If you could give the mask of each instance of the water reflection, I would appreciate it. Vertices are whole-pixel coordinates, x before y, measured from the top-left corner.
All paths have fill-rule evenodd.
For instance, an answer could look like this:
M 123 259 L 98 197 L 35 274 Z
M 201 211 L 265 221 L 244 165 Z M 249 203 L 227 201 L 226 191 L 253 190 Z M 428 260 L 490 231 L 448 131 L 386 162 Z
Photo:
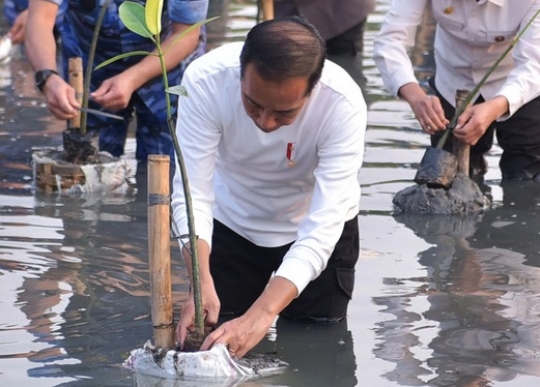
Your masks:
M 348 319 L 340 324 L 314 327 L 278 320 L 275 334 L 264 340 L 255 350 L 276 355 L 292 365 L 285 373 L 242 386 L 468 386 L 529 386 L 537 384 L 540 376 L 538 358 L 539 270 L 539 233 L 540 184 L 531 182 L 501 183 L 497 164 L 500 151 L 496 146 L 487 157 L 490 167 L 483 183 L 491 193 L 493 206 L 484 213 L 469 217 L 411 218 L 392 216 L 392 197 L 410 183 L 429 140 L 420 130 L 408 105 L 387 95 L 371 58 L 372 42 L 390 0 L 380 0 L 366 27 L 364 57 L 331 58 L 345 67 L 362 87 L 369 106 L 367 141 L 364 167 L 359 177 L 363 190 L 360 216 L 362 253 Z M 30 68 L 24 59 L 15 57 L 0 69 L 0 386 L 135 386 L 173 387 L 163 381 L 138 379 L 118 367 L 132 349 L 140 347 L 152 334 L 149 316 L 147 248 L 146 182 L 144 168 L 134 168 L 133 189 L 125 195 L 78 197 L 47 196 L 32 190 L 31 148 L 58 146 L 64 124 L 51 118 L 33 84 Z M 222 19 L 208 26 L 211 46 L 241 39 L 254 22 L 255 0 L 212 1 L 211 15 L 221 15 Z M 420 32 L 424 41 L 411 54 L 423 84 L 432 71 L 432 27 L 428 17 Z M 173 240 L 173 279 L 175 308 L 187 294 L 186 272 Z M 134 141 L 129 139 L 127 157 L 133 159 Z M 174 387 L 194 385 L 174 382 Z
M 531 225 L 531 214 L 537 213 L 540 202 L 540 184 L 533 182 L 506 182 L 502 184 L 504 198 L 501 206 L 473 216 L 451 218 L 434 215 L 398 215 L 396 220 L 412 230 L 432 246 L 419 254 L 419 262 L 426 270 L 426 276 L 417 278 L 392 278 L 387 281 L 408 281 L 418 283 L 414 294 L 376 298 L 377 304 L 386 307 L 385 312 L 394 315 L 397 319 L 379 323 L 377 330 L 383 342 L 374 352 L 380 357 L 396 364 L 395 369 L 385 375 L 387 379 L 403 385 L 460 386 L 490 386 L 495 382 L 513 381 L 523 375 L 540 376 L 540 358 L 538 354 L 540 323 L 537 318 L 540 307 L 540 269 L 530 257 L 537 257 L 538 249 L 530 239 L 530 233 L 538 234 L 538 223 Z M 416 351 L 420 347 L 429 348 L 428 356 L 417 356 Z M 420 304 L 424 306 L 419 310 L 411 306 Z

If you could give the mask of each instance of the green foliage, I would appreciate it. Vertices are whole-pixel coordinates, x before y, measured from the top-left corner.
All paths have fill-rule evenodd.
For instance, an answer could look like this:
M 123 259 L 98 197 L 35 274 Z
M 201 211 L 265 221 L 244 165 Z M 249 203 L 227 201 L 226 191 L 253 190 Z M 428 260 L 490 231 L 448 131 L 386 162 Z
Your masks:
M 129 1 L 125 1 L 120 5 L 119 10 L 120 18 L 126 27 L 133 32 L 141 36 L 149 38 L 155 41 L 153 35 L 159 34 L 161 31 L 161 24 L 159 24 L 159 31 L 154 23 L 150 23 L 150 19 L 148 19 L 149 9 L 153 9 L 156 7 L 149 7 L 150 3 L 156 3 L 154 2 L 148 2 L 146 8 L 141 4 Z M 162 6 L 163 0 L 158 0 Z M 155 30 L 150 25 L 157 28 Z
M 146 25 L 149 31 L 154 35 L 158 35 L 161 31 L 162 28 L 161 23 L 161 18 L 164 0 L 157 0 L 153 1 L 147 1 L 145 9 L 146 10 L 145 15 Z

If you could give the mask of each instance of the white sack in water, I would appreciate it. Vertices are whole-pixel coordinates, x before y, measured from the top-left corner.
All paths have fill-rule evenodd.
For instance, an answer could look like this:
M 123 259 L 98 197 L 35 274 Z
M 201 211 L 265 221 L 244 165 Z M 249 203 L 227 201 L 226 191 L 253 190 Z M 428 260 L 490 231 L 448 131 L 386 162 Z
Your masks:
M 12 42 L 10 38 L 6 35 L 0 37 L 0 62 L 7 62 L 10 58 L 10 54 L 12 46 Z
M 171 350 L 166 352 L 153 349 L 146 345 L 141 349 L 133 350 L 123 365 L 139 374 L 153 376 L 166 379 L 200 380 L 204 379 L 217 385 L 224 386 L 236 385 L 237 383 L 255 379 L 283 372 L 288 364 L 280 360 L 263 355 L 246 355 L 242 360 L 230 356 L 229 352 L 224 344 L 216 344 L 209 351 L 191 352 L 182 352 Z
M 99 193 L 122 193 L 129 189 L 129 185 L 128 181 L 131 173 L 131 169 L 127 160 L 123 158 L 115 158 L 106 152 L 99 152 L 99 156 L 105 161 L 103 162 L 77 165 L 63 161 L 56 160 L 62 153 L 60 150 L 47 149 L 35 151 L 32 156 L 34 167 L 34 177 L 37 174 L 36 169 L 36 164 L 44 164 L 59 165 L 67 167 L 79 167 L 84 174 L 85 180 L 84 184 L 73 184 L 70 188 L 62 189 L 63 177 L 59 175 L 55 175 L 57 191 L 69 195 L 73 195 Z

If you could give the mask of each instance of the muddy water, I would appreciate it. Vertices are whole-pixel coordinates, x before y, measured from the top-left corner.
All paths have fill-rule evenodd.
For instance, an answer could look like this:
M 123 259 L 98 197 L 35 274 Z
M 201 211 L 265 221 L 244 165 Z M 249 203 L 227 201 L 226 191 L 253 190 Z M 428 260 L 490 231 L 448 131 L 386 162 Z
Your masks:
M 387 95 L 371 58 L 372 41 L 390 1 L 380 0 L 375 14 L 370 17 L 366 33 L 364 59 L 342 62 L 365 91 L 369 114 L 365 162 L 360 178 L 363 189 L 360 220 L 362 250 L 355 291 L 346 322 L 329 326 L 307 326 L 278 321 L 275 333 L 264 340 L 255 350 L 275 353 L 292 365 L 285 374 L 244 385 L 248 386 L 536 386 L 540 381 L 539 323 L 540 257 L 539 232 L 540 185 L 533 183 L 501 184 L 497 164 L 501 149 L 496 146 L 488 156 L 489 168 L 483 187 L 494 203 L 484 214 L 466 217 L 394 217 L 391 202 L 393 195 L 410 184 L 427 142 L 407 105 Z M 50 118 L 40 96 L 35 92 L 28 66 L 22 57 L 15 57 L 9 64 L 0 65 L 0 386 L 166 386 L 158 380 L 135 381 L 133 375 L 117 367 L 132 349 L 141 346 L 151 335 L 148 298 L 147 234 L 146 198 L 144 173 L 133 174 L 133 190 L 118 196 L 75 198 L 48 196 L 32 190 L 31 149 L 60 145 L 63 125 Z M 251 1 L 214 1 L 212 13 L 223 16 L 210 30 L 211 46 L 241 39 L 254 22 L 255 7 Z M 427 20 L 420 30 L 421 42 L 411 54 L 420 77 L 424 80 L 432 71 L 431 41 L 434 27 Z M 187 295 L 185 268 L 173 247 L 174 296 L 178 303 Z M 127 157 L 133 159 L 134 143 L 130 139 Z M 182 382 L 176 386 L 202 386 L 206 384 Z

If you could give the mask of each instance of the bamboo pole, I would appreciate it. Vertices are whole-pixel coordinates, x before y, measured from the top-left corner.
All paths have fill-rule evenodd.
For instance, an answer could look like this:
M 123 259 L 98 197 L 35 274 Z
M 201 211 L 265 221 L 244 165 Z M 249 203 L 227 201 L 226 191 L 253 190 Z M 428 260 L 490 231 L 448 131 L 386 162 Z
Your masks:
M 170 251 L 170 220 L 169 185 L 169 173 L 170 157 L 166 155 L 148 155 L 148 232 L 149 259 L 151 294 L 151 315 L 155 345 L 160 348 L 170 349 L 174 347 L 174 333 L 171 278 Z
M 453 140 L 453 153 L 456 157 L 458 161 L 457 172 L 465 174 L 467 176 L 469 176 L 470 157 L 470 146 L 460 141 L 454 137 Z M 462 104 L 465 103 L 470 91 L 466 90 L 458 89 L 455 96 L 456 104 L 456 109 L 460 109 Z M 463 110 L 469 106 L 464 106 L 462 110 Z
M 83 96 L 83 69 L 82 58 L 79 57 L 71 58 L 70 57 L 68 66 L 69 82 L 71 86 L 75 89 L 77 102 L 78 101 L 81 105 Z M 80 128 L 81 124 L 81 112 L 79 111 L 69 122 L 69 128 Z
M 274 19 L 274 10 L 273 1 L 275 0 L 262 0 L 262 5 L 263 21 L 265 21 Z

